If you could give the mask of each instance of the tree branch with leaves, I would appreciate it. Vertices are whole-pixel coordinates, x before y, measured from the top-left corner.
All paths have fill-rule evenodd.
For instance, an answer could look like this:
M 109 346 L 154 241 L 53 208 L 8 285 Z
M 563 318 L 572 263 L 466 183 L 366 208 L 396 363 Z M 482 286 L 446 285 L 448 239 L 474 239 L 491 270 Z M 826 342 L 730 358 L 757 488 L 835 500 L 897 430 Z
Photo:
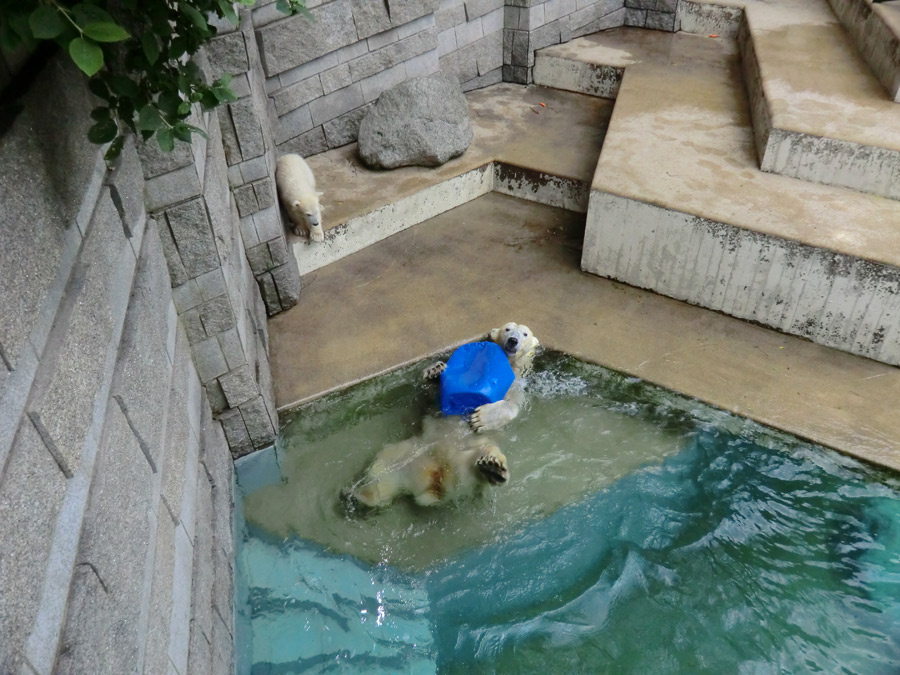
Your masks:
M 32 49 L 41 41 L 52 41 L 59 45 L 89 79 L 88 88 L 104 102 L 90 111 L 94 123 L 88 131 L 88 139 L 97 144 L 111 143 L 105 155 L 109 161 L 120 155 L 126 135 L 130 131 L 148 140 L 154 136 L 162 150 L 171 151 L 177 140 L 190 142 L 192 134 L 206 132 L 186 122 L 195 103 L 208 110 L 236 98 L 229 87 L 231 76 L 226 75 L 211 83 L 206 82 L 200 69 L 191 57 L 216 34 L 215 18 L 224 19 L 237 26 L 238 20 L 235 4 L 250 7 L 256 0 L 193 0 L 189 2 L 172 0 L 0 0 L 0 46 L 8 52 L 21 48 Z M 305 10 L 304 0 L 277 0 L 277 9 L 289 14 Z

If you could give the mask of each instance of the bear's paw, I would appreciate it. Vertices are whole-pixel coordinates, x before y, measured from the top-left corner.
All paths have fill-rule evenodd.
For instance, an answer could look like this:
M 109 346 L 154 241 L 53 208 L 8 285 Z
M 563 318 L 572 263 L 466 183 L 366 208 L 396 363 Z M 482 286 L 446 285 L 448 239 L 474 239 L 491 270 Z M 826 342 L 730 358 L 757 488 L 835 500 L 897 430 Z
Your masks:
M 475 463 L 476 467 L 487 481 L 493 485 L 505 483 L 509 478 L 509 471 L 505 459 L 500 456 L 491 454 L 487 454 L 478 458 Z

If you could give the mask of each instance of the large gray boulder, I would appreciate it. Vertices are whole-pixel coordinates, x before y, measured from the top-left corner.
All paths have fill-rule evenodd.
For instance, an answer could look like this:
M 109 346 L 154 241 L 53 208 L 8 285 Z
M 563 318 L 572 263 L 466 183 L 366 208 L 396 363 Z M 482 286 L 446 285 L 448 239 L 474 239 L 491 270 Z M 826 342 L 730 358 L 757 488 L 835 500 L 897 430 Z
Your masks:
M 387 169 L 410 165 L 438 166 L 463 153 L 471 143 L 473 134 L 469 121 L 467 102 L 456 79 L 442 74 L 408 80 L 383 93 L 360 124 L 358 139 L 359 154 L 364 163 L 370 167 Z

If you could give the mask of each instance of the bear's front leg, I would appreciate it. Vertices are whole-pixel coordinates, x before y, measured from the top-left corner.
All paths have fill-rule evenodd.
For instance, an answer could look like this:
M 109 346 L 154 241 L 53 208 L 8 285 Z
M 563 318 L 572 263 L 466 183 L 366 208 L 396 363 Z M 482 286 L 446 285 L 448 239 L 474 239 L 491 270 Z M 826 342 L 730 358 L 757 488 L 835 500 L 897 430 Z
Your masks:
M 472 414 L 469 419 L 469 423 L 473 430 L 480 433 L 486 431 L 499 429 L 515 418 L 518 414 L 519 408 L 518 404 L 508 400 L 504 400 L 479 406 Z
M 447 364 L 444 362 L 437 362 L 423 371 L 422 376 L 423 380 L 430 380 L 437 379 L 446 368 Z

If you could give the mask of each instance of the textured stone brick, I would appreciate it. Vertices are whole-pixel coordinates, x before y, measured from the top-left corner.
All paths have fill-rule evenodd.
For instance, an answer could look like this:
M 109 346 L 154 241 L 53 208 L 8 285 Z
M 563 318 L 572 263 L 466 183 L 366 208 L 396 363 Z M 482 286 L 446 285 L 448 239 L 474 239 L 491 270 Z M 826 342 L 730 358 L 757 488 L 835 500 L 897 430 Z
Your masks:
M 230 407 L 235 408 L 255 397 L 259 394 L 258 386 L 254 377 L 252 369 L 249 365 L 243 365 L 218 378 Z
M 197 166 L 193 163 L 180 169 L 151 178 L 146 179 L 145 186 L 145 204 L 149 212 L 157 211 L 199 195 L 202 189 L 201 178 L 197 171 Z
M 282 89 L 273 97 L 276 114 L 282 116 L 329 92 L 324 91 L 321 76 L 317 74 Z M 325 72 L 332 72 L 336 68 Z
M 168 312 L 170 301 L 169 280 L 155 223 L 149 223 L 133 283 L 131 299 L 125 319 L 110 393 L 119 408 L 123 411 L 138 437 L 141 447 L 155 467 L 161 450 L 162 438 L 162 426 L 160 422 L 160 411 L 164 410 L 168 395 L 171 364 L 166 347 L 169 330 Z
M 213 412 L 217 414 L 227 409 L 228 405 L 218 380 L 216 380 L 205 385 L 204 390 L 209 401 L 209 404 Z
M 275 203 L 275 193 L 274 178 L 268 177 L 252 183 L 255 193 L 259 209 L 266 209 L 272 207 Z
M 108 381 L 114 365 L 112 345 L 119 343 L 120 317 L 124 317 L 135 263 L 117 211 L 105 190 L 95 210 L 90 227 L 68 286 L 64 305 L 60 308 L 48 350 L 41 364 L 44 374 L 38 374 L 39 385 L 32 395 L 29 411 L 36 423 L 42 426 L 49 446 L 66 472 L 72 475 L 78 468 L 89 433 L 99 433 L 99 419 L 106 404 Z
M 287 247 L 286 241 L 283 237 L 267 242 L 273 266 L 277 266 L 288 263 L 291 259 L 291 255 Z
M 226 284 L 222 268 L 218 268 L 196 278 L 196 282 L 203 301 L 208 301 L 218 297 L 227 292 Z
M 195 344 L 192 346 L 195 363 L 200 380 L 204 384 L 208 383 L 228 371 L 229 367 L 222 351 L 217 337 L 210 337 L 203 341 Z
M 439 52 L 435 50 L 424 53 L 405 62 L 404 65 L 408 79 L 430 75 L 438 72 L 440 68 L 439 61 Z
M 259 282 L 260 290 L 268 315 L 272 316 L 282 311 L 287 308 L 282 308 L 275 283 L 270 272 L 257 276 L 257 281 Z
M 282 153 L 295 152 L 305 157 L 323 152 L 328 149 L 328 147 L 322 127 L 316 127 L 311 130 L 287 141 L 278 146 L 278 151 Z
M 21 651 L 30 632 L 41 600 L 42 583 L 58 514 L 66 490 L 66 479 L 46 448 L 31 422 L 25 417 L 21 424 L 0 482 L 0 541 L 4 542 L 0 556 L 0 673 L 17 673 L 22 662 Z
M 217 338 L 223 355 L 227 364 L 227 370 L 231 370 L 239 367 L 248 361 L 244 353 L 243 345 L 238 332 L 236 328 L 218 334 Z
M 199 315 L 207 335 L 214 335 L 235 326 L 235 313 L 227 294 L 223 294 L 198 306 Z
M 437 33 L 433 28 L 416 34 L 349 62 L 349 66 L 352 79 L 355 82 L 379 73 L 386 69 L 427 51 L 437 48 Z
M 274 443 L 277 432 L 277 426 L 270 416 L 262 395 L 243 404 L 239 407 L 253 445 L 257 449 L 268 447 Z
M 180 312 L 185 312 L 204 302 L 195 279 L 191 279 L 185 283 L 172 289 L 172 296 L 176 309 Z
M 219 417 L 228 447 L 233 457 L 236 458 L 248 454 L 254 450 L 250 437 L 239 410 L 235 408 L 231 408 L 224 411 Z
M 671 32 L 675 31 L 675 13 L 662 12 L 658 11 L 648 11 L 646 18 L 645 27 L 649 29 Z
M 129 238 L 133 235 L 146 216 L 143 194 L 144 183 L 141 164 L 136 151 L 134 138 L 130 135 L 126 141 L 121 154 L 115 162 L 111 171 L 107 174 L 105 182 L 109 187 L 114 204 L 120 212 L 120 217 L 127 228 Z
M 407 75 L 404 63 L 399 64 L 385 69 L 359 82 L 363 93 L 363 97 L 367 104 L 374 103 L 383 92 L 407 80 Z
M 116 406 L 110 406 L 103 437 L 75 564 L 60 652 L 55 671 L 61 673 L 123 673 L 136 671 L 139 646 L 143 638 L 138 631 L 140 619 L 152 505 L 152 470 L 126 417 Z M 159 419 L 164 410 L 156 407 L 155 413 Z
M 348 112 L 363 105 L 365 102 L 360 85 L 357 83 L 349 87 L 334 92 L 311 102 L 309 107 L 313 124 L 317 126 Z
M 390 13 L 391 21 L 394 26 L 405 24 L 423 15 L 432 13 L 438 8 L 439 0 L 387 0 Z
M 348 63 L 345 63 L 322 73 L 320 77 L 323 93 L 328 94 L 339 89 L 352 85 L 352 80 Z
M 154 563 L 151 579 L 150 601 L 144 658 L 144 673 L 168 673 L 168 648 L 173 601 L 172 595 L 174 572 L 174 543 L 175 525 L 167 510 L 160 506 L 156 519 L 156 531 Z
M 312 19 L 299 15 L 288 18 L 260 29 L 257 33 L 263 65 L 266 75 L 270 77 L 310 61 L 351 43 L 356 42 L 358 38 L 349 0 L 336 0 L 336 1 L 311 10 Z
M 342 146 L 357 140 L 360 123 L 371 108 L 371 104 L 368 104 L 330 121 L 323 125 L 323 129 L 327 142 L 329 148 Z
M 499 35 L 495 34 L 476 41 L 472 47 L 479 77 L 480 76 L 503 66 L 503 59 L 502 42 Z M 557 44 L 559 35 L 557 28 L 556 37 L 556 42 L 547 44 Z
M 270 270 L 273 266 L 273 264 L 267 243 L 263 243 L 246 250 L 247 257 L 254 274 L 260 274 Z
M 249 70 L 250 65 L 243 34 L 239 32 L 215 37 L 205 46 L 214 80 L 225 74 L 237 74 Z
M 219 267 L 220 263 L 211 225 L 203 199 L 197 198 L 166 210 L 166 219 L 173 237 L 186 273 L 190 279 Z
M 275 131 L 275 142 L 279 144 L 287 141 L 311 130 L 314 126 L 308 105 L 303 107 L 296 109 L 277 119 Z
M 435 12 L 435 27 L 437 31 L 444 31 L 452 28 L 466 21 L 466 10 L 464 4 L 459 4 L 449 7 L 440 9 Z
M 203 326 L 200 316 L 198 308 L 193 308 L 179 315 L 184 332 L 189 343 L 192 344 L 205 340 L 208 336 Z
M 256 192 L 253 191 L 253 185 L 244 185 L 233 190 L 234 200 L 237 205 L 241 218 L 245 218 L 250 215 L 259 211 L 259 205 L 256 201 Z
M 174 365 L 166 418 L 166 429 L 163 455 L 160 468 L 161 474 L 161 495 L 170 512 L 173 521 L 177 523 L 180 519 L 187 463 L 195 460 L 199 450 L 197 439 L 192 432 L 188 410 L 190 378 L 196 377 L 190 349 L 185 341 L 179 341 L 176 351 L 176 360 Z
M 465 4 L 466 19 L 470 21 L 504 6 L 503 0 L 466 0 Z
M 265 151 L 265 144 L 260 123 L 260 115 L 251 96 L 227 105 L 229 110 L 235 130 L 241 152 L 241 156 L 244 161 L 262 155 Z
M 391 22 L 385 2 L 374 2 L 370 0 L 351 0 L 353 18 L 359 39 L 364 39 L 370 36 L 391 29 Z
M 241 153 L 236 131 L 233 123 L 229 114 L 218 115 L 220 126 L 220 130 L 226 162 L 229 166 L 239 163 L 242 159 Z
M 272 270 L 271 274 L 277 289 L 279 300 L 283 309 L 287 309 L 294 306 L 299 300 L 300 294 L 300 279 L 296 264 L 293 261 Z

